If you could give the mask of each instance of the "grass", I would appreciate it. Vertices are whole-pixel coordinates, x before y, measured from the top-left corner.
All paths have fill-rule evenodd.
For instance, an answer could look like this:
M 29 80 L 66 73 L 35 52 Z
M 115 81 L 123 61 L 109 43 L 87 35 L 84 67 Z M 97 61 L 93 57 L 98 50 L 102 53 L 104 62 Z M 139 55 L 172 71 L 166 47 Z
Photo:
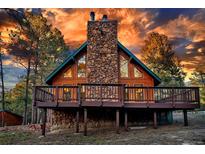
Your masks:
M 0 144 L 7 144 L 5 145 L 10 144 L 16 144 L 17 142 L 21 142 L 32 138 L 32 136 L 30 132 L 24 132 L 14 131 L 12 132 L 8 131 L 4 131 L 6 132 L 1 132 L 0 135 Z
M 46 137 L 42 137 L 40 132 L 26 131 L 22 129 L 5 130 L 0 132 L 0 144 L 41 144 L 55 144 L 62 145 L 62 144 L 66 145 L 91 144 L 97 145 L 108 144 L 106 145 L 113 144 L 133 144 L 131 145 L 142 144 L 148 145 L 151 144 L 183 144 L 205 144 L 205 123 L 204 119 L 205 117 L 205 113 L 201 111 L 197 112 L 189 113 L 188 115 L 190 124 L 187 128 L 183 126 L 183 119 L 182 113 L 175 113 L 175 123 L 172 125 L 163 126 L 159 126 L 158 129 L 154 129 L 150 126 L 146 128 L 140 129 L 135 129 L 128 131 L 130 132 L 125 132 L 123 128 L 120 130 L 120 134 L 116 134 L 115 130 L 114 128 L 94 129 L 88 130 L 88 136 L 83 136 L 83 132 L 79 133 L 73 133 L 74 130 L 64 130 L 46 133 Z

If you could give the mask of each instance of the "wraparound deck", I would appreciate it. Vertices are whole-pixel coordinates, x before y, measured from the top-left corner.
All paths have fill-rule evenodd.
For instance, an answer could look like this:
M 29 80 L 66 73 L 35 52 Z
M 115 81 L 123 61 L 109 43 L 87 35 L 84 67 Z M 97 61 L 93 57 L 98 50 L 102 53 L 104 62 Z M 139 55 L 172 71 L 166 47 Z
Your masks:
M 35 87 L 34 98 L 34 105 L 38 107 L 45 108 L 51 108 L 88 107 L 110 107 L 117 108 L 121 107 L 126 108 L 151 108 L 155 109 L 160 108 L 188 109 L 198 108 L 200 104 L 199 93 L 199 87 L 127 87 L 121 84 L 82 84 L 77 86 L 39 86 Z
M 188 125 L 187 116 L 187 110 L 195 109 L 200 107 L 200 103 L 199 88 L 197 87 L 129 87 L 122 84 L 80 84 L 76 86 L 36 86 L 34 92 L 33 105 L 40 108 L 44 108 L 46 117 L 46 109 L 51 108 L 77 108 L 76 117 L 77 121 L 76 128 L 76 132 L 80 131 L 78 127 L 79 118 L 79 114 L 78 109 L 83 107 L 84 111 L 84 134 L 87 135 L 87 109 L 92 107 L 99 108 L 116 108 L 116 121 L 117 133 L 119 130 L 119 109 L 125 109 L 125 127 L 127 131 L 127 114 L 126 110 L 131 109 L 149 109 L 153 110 L 154 116 L 153 114 L 154 127 L 157 128 L 157 119 L 156 114 L 157 110 L 161 110 L 165 109 L 170 110 L 184 110 L 184 121 L 185 125 Z M 42 133 L 45 134 L 45 120 L 43 129 L 44 128 Z

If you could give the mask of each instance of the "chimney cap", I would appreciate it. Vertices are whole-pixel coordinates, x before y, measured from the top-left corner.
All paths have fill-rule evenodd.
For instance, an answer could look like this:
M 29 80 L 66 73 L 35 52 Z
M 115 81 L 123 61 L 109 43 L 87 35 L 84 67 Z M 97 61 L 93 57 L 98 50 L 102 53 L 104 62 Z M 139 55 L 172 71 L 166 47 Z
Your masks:
M 95 12 L 91 11 L 90 14 L 90 19 L 91 21 L 95 21 Z
M 107 15 L 103 15 L 102 20 L 103 21 L 107 21 L 108 17 Z

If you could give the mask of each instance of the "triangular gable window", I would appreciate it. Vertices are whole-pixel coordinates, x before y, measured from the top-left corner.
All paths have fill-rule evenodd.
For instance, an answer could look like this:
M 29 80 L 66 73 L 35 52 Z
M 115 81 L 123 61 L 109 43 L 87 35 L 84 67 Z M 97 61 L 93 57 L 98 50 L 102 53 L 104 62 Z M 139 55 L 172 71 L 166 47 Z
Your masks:
M 143 77 L 143 75 L 141 71 L 139 71 L 135 66 L 134 69 L 134 76 L 135 78 L 139 78 Z
M 72 71 L 71 67 L 65 71 L 63 75 L 64 78 L 71 78 L 72 76 Z

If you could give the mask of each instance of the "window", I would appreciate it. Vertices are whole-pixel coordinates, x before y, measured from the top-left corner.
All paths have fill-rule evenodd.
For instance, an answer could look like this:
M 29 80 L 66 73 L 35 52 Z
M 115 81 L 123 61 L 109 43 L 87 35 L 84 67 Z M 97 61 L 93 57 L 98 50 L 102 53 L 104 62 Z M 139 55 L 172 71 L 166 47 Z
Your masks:
M 128 77 L 128 60 L 126 59 L 122 56 L 120 56 L 120 76 L 123 77 Z
M 142 72 L 140 72 L 135 66 L 134 68 L 134 76 L 135 78 L 139 78 L 142 77 Z
M 63 75 L 64 78 L 71 78 L 72 76 L 72 71 L 71 67 L 65 71 Z
M 77 76 L 80 77 L 86 77 L 86 58 L 84 54 L 78 61 L 78 69 Z

